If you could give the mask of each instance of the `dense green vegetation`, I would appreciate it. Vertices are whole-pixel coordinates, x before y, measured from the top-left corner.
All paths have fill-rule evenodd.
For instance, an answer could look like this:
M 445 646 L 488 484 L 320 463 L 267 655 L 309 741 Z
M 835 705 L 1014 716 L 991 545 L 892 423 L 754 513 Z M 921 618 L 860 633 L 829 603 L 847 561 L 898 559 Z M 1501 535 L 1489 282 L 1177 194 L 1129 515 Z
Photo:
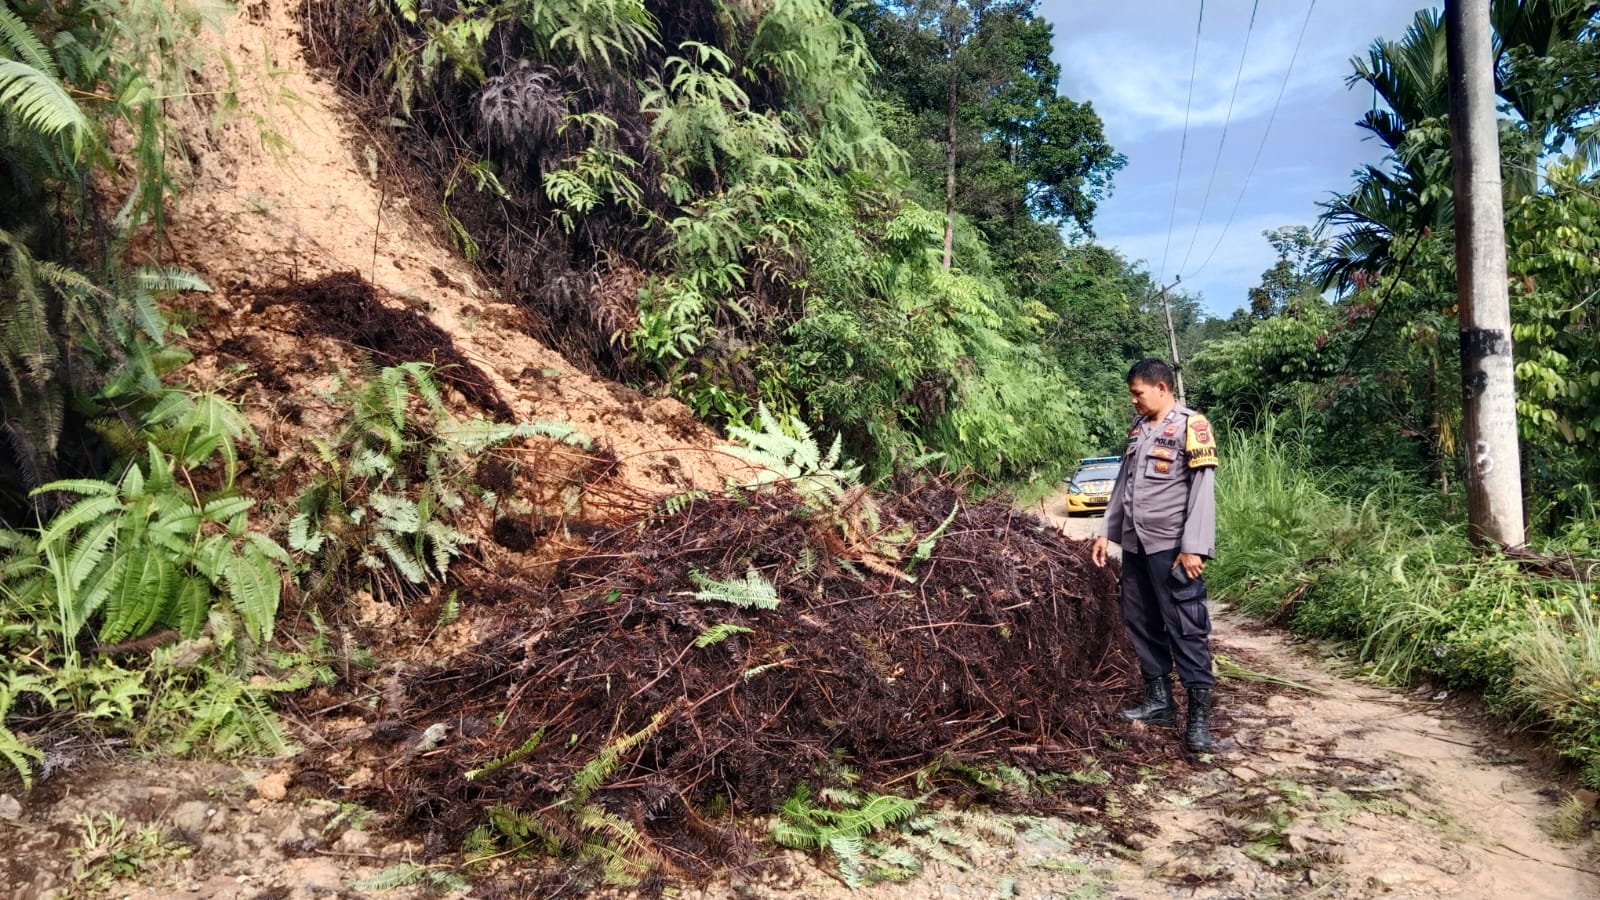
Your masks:
M 1051 28 L 1027 3 L 860 5 L 841 17 L 822 0 L 781 0 L 760 6 L 715 0 L 677 4 L 503 1 L 432 10 L 409 5 L 313 4 L 319 32 L 343 35 L 318 53 L 380 118 L 428 138 L 406 144 L 464 248 L 539 316 L 545 338 L 577 361 L 619 378 L 657 382 L 714 423 L 747 423 L 758 402 L 843 437 L 847 451 L 877 476 L 920 459 L 999 481 L 1051 480 L 1071 459 L 1104 443 L 1103 383 L 1084 376 L 1118 369 L 1153 343 L 1153 321 L 1142 311 L 1149 284 L 1106 250 L 1065 245 L 1058 225 L 1084 232 L 1122 159 L 1106 143 L 1092 106 L 1057 96 L 1057 70 L 1049 58 Z M 641 272 L 645 286 L 629 297 L 609 288 Z M 1092 345 L 1080 338 L 1091 331 L 1116 334 Z
M 1550 729 L 1556 744 L 1582 766 L 1587 782 L 1600 785 L 1600 738 L 1594 686 L 1600 683 L 1594 600 L 1600 509 L 1594 491 L 1600 464 L 1600 341 L 1596 341 L 1597 248 L 1594 170 L 1596 3 L 1577 0 L 1497 0 L 1493 4 L 1520 434 L 1531 542 L 1537 550 L 1578 556 L 1565 564 L 1472 552 L 1467 543 L 1461 487 L 1463 452 L 1447 74 L 1442 13 L 1423 10 L 1399 39 L 1380 38 L 1353 66 L 1350 82 L 1383 100 L 1360 125 L 1390 150 L 1385 163 L 1358 171 L 1355 184 L 1326 202 L 1321 235 L 1276 233 L 1280 260 L 1222 336 L 1205 345 L 1190 369 L 1201 406 L 1233 421 L 1233 464 L 1219 480 L 1224 496 L 1215 584 L 1253 611 L 1305 632 L 1345 641 L 1376 675 L 1403 682 L 1423 678 L 1473 687 L 1519 721 Z
M 1332 470 L 1314 463 L 1315 424 L 1298 429 L 1274 427 L 1228 440 L 1230 467 L 1219 481 L 1219 555 L 1206 574 L 1245 612 L 1310 635 L 1339 641 L 1362 671 L 1378 680 L 1406 684 L 1420 681 L 1479 692 L 1510 720 L 1547 730 L 1554 745 L 1580 766 L 1585 782 L 1600 785 L 1600 606 L 1596 605 L 1594 571 L 1579 560 L 1510 558 L 1473 552 L 1463 523 L 1443 514 L 1441 501 L 1419 498 L 1415 484 L 1404 475 Z M 1583 534 L 1550 548 L 1594 553 Z

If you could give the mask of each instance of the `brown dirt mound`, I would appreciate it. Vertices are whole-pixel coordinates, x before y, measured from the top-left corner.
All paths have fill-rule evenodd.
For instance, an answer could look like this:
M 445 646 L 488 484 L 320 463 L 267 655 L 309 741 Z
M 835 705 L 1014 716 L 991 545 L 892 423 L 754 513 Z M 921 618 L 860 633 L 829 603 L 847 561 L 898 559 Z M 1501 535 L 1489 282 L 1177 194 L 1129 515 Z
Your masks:
M 746 861 L 751 842 L 711 809 L 745 815 L 775 812 L 801 782 L 847 765 L 861 773 L 859 788 L 904 794 L 934 786 L 979 793 L 957 770 L 1005 763 L 1034 773 L 1082 771 L 1087 761 L 1115 774 L 1169 752 L 1169 745 L 1120 720 L 1114 704 L 1135 665 L 1117 624 L 1115 575 L 1088 562 L 1087 548 L 1000 497 L 970 507 L 955 488 L 935 482 L 881 500 L 880 527 L 910 526 L 913 546 L 960 508 L 910 582 L 841 540 L 839 520 L 816 514 L 790 494 L 739 493 L 695 500 L 680 513 L 596 532 L 586 550 L 564 563 L 547 596 L 521 596 L 490 583 L 461 591 L 500 624 L 478 645 L 430 671 L 401 676 L 384 689 L 385 703 L 331 750 L 308 760 L 301 784 L 396 813 L 439 851 L 456 848 L 472 829 L 510 810 L 550 847 L 573 850 L 583 838 L 582 813 L 602 810 L 640 833 L 650 865 L 694 874 Z M 746 609 L 700 595 L 706 578 L 741 579 L 752 569 L 770 581 L 780 601 L 775 610 Z M 1102 787 L 1067 779 L 1046 805 L 1069 814 L 1101 804 Z M 595 785 L 583 788 L 581 773 L 610 752 L 616 767 Z M 696 641 L 718 624 L 749 628 L 703 648 Z M 343 790 L 352 767 L 363 764 L 378 773 L 364 786 Z M 493 767 L 537 735 L 544 740 L 511 764 Z
M 436 377 L 501 423 L 513 421 L 516 416 L 489 378 L 461 353 L 450 334 L 421 314 L 407 309 L 396 309 L 381 302 L 372 286 L 356 272 L 337 272 L 306 283 L 297 283 L 258 292 L 251 307 L 252 314 L 260 314 L 271 306 L 288 305 L 298 309 L 301 334 L 318 334 L 354 345 L 374 355 L 379 365 L 395 365 L 407 362 L 425 362 L 437 367 Z

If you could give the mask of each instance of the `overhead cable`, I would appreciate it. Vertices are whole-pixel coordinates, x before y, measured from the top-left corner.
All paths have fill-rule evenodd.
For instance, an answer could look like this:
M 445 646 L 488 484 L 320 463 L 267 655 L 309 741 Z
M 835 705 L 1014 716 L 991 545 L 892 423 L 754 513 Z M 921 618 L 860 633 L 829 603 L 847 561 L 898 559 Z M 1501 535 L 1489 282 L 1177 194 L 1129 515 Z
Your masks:
M 1238 211 L 1261 157 L 1285 93 L 1316 4 L 1316 0 L 1310 0 L 1305 17 L 1277 96 L 1253 158 L 1228 217 L 1213 247 L 1195 271 L 1190 274 L 1191 279 L 1208 265 L 1225 239 Z
M 1186 270 L 1202 227 L 1225 147 L 1237 96 L 1249 50 L 1250 42 L 1259 7 L 1260 0 L 1254 0 L 1231 93 L 1210 175 L 1207 182 L 1200 210 L 1195 223 L 1195 227 L 1182 262 L 1178 268 L 1180 273 Z
M 1181 184 L 1196 76 L 1204 14 L 1204 0 L 1200 0 L 1196 31 L 1194 51 L 1191 64 L 1191 69 L 1182 136 L 1172 203 L 1169 215 L 1169 224 L 1158 282 L 1164 280 L 1171 244 Z

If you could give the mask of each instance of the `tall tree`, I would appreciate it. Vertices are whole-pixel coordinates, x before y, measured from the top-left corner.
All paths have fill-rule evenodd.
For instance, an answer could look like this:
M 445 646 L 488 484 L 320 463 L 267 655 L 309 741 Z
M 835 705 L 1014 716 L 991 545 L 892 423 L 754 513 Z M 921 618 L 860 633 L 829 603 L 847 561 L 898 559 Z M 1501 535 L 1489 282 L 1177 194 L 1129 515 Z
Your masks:
M 913 2 L 881 2 L 856 13 L 880 67 L 880 89 L 909 115 L 905 137 L 915 177 L 945 208 L 946 263 L 953 261 L 957 215 L 967 215 L 1006 255 L 1059 255 L 1061 240 L 1051 232 L 1062 226 L 1090 235 L 1095 206 L 1109 192 L 1113 175 L 1126 163 L 1105 138 L 1101 121 L 1091 105 L 1058 95 L 1060 68 L 1051 60 L 1052 26 L 1036 14 L 1036 0 L 917 0 Z
M 1354 188 L 1323 203 L 1323 225 L 1337 228 L 1333 251 L 1320 268 L 1327 284 L 1348 288 L 1357 272 L 1376 273 L 1392 270 L 1402 255 L 1394 243 L 1402 235 L 1450 228 L 1452 219 L 1448 68 L 1443 14 L 1437 9 L 1420 10 L 1400 40 L 1375 39 L 1365 58 L 1353 58 L 1347 85 L 1369 87 L 1381 101 L 1357 123 L 1389 149 L 1387 164 L 1358 169 Z M 1600 0 L 1491 0 L 1496 94 L 1511 114 L 1501 120 L 1501 148 L 1507 192 L 1512 198 L 1530 195 L 1539 188 L 1539 168 L 1545 156 L 1568 148 L 1592 162 L 1600 148 L 1600 126 L 1593 117 L 1600 104 L 1600 88 L 1593 76 L 1600 54 L 1593 26 L 1600 11 Z
M 1328 249 L 1328 242 L 1317 238 L 1309 227 L 1303 226 L 1286 226 L 1261 232 L 1278 254 L 1274 265 L 1262 273 L 1260 285 L 1249 289 L 1248 296 L 1251 314 L 1260 319 L 1283 313 L 1295 314 L 1308 302 L 1317 302 L 1320 292 L 1320 280 L 1317 275 L 1316 266 Z

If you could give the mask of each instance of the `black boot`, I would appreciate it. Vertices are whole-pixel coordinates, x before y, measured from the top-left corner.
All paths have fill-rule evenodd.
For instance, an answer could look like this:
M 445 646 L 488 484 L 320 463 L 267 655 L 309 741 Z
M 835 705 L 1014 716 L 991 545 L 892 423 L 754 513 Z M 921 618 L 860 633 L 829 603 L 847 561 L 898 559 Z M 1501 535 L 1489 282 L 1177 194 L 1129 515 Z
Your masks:
M 1149 724 L 1167 727 L 1175 727 L 1177 710 L 1171 682 L 1167 676 L 1144 679 L 1144 698 L 1141 703 L 1133 707 L 1121 710 L 1121 715 L 1128 720 L 1145 722 Z
M 1211 753 L 1215 747 L 1210 731 L 1210 721 L 1212 709 L 1212 688 L 1187 688 L 1188 706 L 1185 733 L 1185 743 L 1189 750 L 1196 753 Z

